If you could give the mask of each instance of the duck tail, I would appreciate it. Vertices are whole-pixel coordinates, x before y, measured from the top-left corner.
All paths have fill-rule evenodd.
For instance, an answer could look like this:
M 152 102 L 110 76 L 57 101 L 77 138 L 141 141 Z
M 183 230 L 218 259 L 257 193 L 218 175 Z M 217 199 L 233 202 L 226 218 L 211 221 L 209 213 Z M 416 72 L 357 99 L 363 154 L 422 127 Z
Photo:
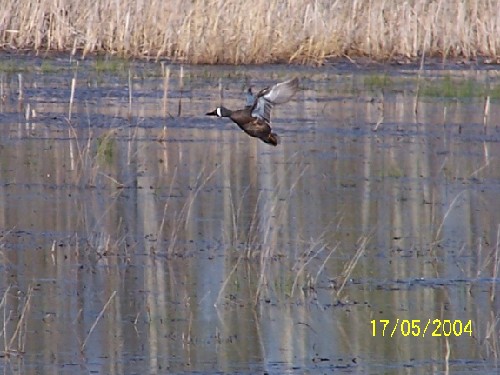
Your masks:
M 280 139 L 278 135 L 275 133 L 270 133 L 264 141 L 265 142 L 270 144 L 274 146 L 276 146 L 280 143 Z

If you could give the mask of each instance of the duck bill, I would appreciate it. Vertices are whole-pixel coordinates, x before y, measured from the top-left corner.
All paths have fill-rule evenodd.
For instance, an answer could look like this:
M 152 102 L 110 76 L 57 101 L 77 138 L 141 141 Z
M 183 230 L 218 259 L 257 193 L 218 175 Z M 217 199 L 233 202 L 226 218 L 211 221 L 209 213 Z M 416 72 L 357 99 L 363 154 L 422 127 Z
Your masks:
M 217 110 L 214 110 L 214 111 L 206 113 L 207 116 L 217 116 Z

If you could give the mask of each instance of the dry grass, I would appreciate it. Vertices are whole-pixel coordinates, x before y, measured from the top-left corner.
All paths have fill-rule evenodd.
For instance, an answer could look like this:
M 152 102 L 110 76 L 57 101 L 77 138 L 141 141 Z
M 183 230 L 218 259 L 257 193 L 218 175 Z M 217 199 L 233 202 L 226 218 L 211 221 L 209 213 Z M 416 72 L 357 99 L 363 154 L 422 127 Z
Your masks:
M 0 47 L 8 49 L 23 49 L 65 51 L 89 53 L 104 52 L 137 57 L 165 57 L 192 63 L 254 63 L 275 62 L 320 63 L 329 57 L 346 56 L 350 57 L 365 56 L 379 60 L 403 57 L 422 61 L 427 56 L 474 58 L 479 55 L 496 60 L 500 50 L 500 0 L 483 1 L 479 0 L 393 0 L 280 0 L 276 1 L 256 0 L 250 3 L 237 0 L 183 0 L 137 2 L 132 0 L 112 1 L 60 0 L 4 0 L 0 17 Z
M 108 300 L 99 313 L 91 327 L 85 339 L 80 348 L 81 351 L 83 352 L 85 348 L 88 341 L 88 340 L 95 329 L 97 325 L 102 318 L 106 310 L 116 295 L 118 291 L 113 291 Z
M 18 356 L 24 354 L 25 345 L 26 343 L 27 323 L 27 315 L 31 307 L 31 299 L 33 292 L 33 287 L 29 286 L 26 295 L 21 299 L 19 301 L 20 310 L 17 316 L 15 311 L 11 310 L 7 313 L 9 306 L 8 299 L 12 298 L 10 285 L 6 289 L 0 302 L 0 309 L 3 309 L 3 328 L 0 333 L 0 337 L 3 336 L 4 347 L 2 351 L 0 352 L 3 357 Z M 15 324 L 15 328 L 11 326 Z

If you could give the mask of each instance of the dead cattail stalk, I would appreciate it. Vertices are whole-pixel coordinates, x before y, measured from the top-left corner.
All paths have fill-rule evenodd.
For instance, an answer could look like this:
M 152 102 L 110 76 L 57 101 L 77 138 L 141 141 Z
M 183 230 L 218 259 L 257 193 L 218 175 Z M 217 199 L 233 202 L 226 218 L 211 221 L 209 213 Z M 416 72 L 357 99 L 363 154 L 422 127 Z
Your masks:
M 420 88 L 421 80 L 420 71 L 417 75 L 417 84 L 414 101 L 414 106 L 413 110 L 415 117 L 415 121 L 418 122 L 418 106 L 420 94 Z
M 439 227 L 438 228 L 436 232 L 436 241 L 439 241 L 439 238 L 442 230 L 444 226 L 445 222 L 451 211 L 454 207 L 457 201 L 462 195 L 466 193 L 466 192 L 467 191 L 463 190 L 461 192 L 457 194 L 453 200 L 451 202 L 447 210 L 444 215 Z
M 484 132 L 486 133 L 488 122 L 490 110 L 490 95 L 486 96 L 483 109 L 483 124 Z
M 180 68 L 179 79 L 179 87 L 180 95 L 178 105 L 178 117 L 182 116 L 181 115 L 182 107 L 182 99 L 184 84 L 184 71 L 183 66 L 182 64 Z
M 131 121 L 132 117 L 132 103 L 133 91 L 131 74 L 131 70 L 129 68 L 128 73 L 128 88 L 129 98 L 128 117 L 129 121 Z
M 219 91 L 219 101 L 222 105 L 223 101 L 223 90 L 222 79 L 219 77 L 218 87 Z
M 500 225 L 498 225 L 497 229 L 497 233 L 496 246 L 494 259 L 493 268 L 493 281 L 491 285 L 490 301 L 494 303 L 496 291 L 496 281 L 498 277 L 498 272 L 500 260 Z
M 1 74 L 0 75 L 0 101 L 4 102 L 6 100 L 6 96 L 4 86 L 5 74 L 3 73 Z
M 364 253 L 368 239 L 367 237 L 363 237 L 360 241 L 360 245 L 358 247 L 355 254 L 345 266 L 339 277 L 340 282 L 340 286 L 337 290 L 337 296 L 340 296 L 349 278 L 363 253 Z
M 104 313 L 111 302 L 116 295 L 117 291 L 113 291 L 111 295 L 106 303 L 103 307 L 90 329 L 80 349 L 83 352 L 85 348 L 89 338 L 96 327 L 98 323 L 104 314 Z
M 290 295 L 293 296 L 296 288 L 299 277 L 303 274 L 306 267 L 309 263 L 317 257 L 326 249 L 326 245 L 322 245 L 318 250 L 310 255 L 307 259 L 301 266 L 297 272 L 293 283 Z
M 163 128 L 163 133 L 161 139 L 166 141 L 167 137 L 167 124 L 166 120 L 168 115 L 169 115 L 168 108 L 168 95 L 170 76 L 170 67 L 165 67 L 163 63 L 162 61 L 163 83 L 163 115 L 165 120 Z
M 380 125 L 384 122 L 385 104 L 385 99 L 384 94 L 385 93 L 381 92 L 377 101 L 378 118 L 377 122 L 375 126 L 372 130 L 377 131 Z
M 77 137 L 74 137 L 74 141 L 72 135 L 76 133 L 75 132 L 71 124 L 72 111 L 74 99 L 75 90 L 77 78 L 77 73 L 76 69 L 73 79 L 72 77 L 71 85 L 69 105 L 68 114 L 68 119 L 67 119 L 69 127 L 68 131 L 68 135 L 70 139 L 70 170 L 74 170 L 76 166 L 75 155 L 74 149 L 75 147 L 74 143 L 77 142 Z M 76 146 L 78 149 L 78 144 Z
M 28 311 L 30 307 L 30 302 L 32 295 L 33 291 L 33 287 L 30 285 L 26 294 L 26 299 L 24 303 L 23 308 L 14 332 L 10 340 L 8 347 L 11 352 L 15 341 L 17 338 L 18 342 L 17 349 L 16 347 L 15 351 L 20 352 L 24 352 L 24 346 L 25 342 L 24 342 L 22 333 L 25 328 L 27 323 L 26 316 Z
M 7 300 L 11 287 L 9 284 L 4 294 L 0 303 L 0 307 L 3 307 L 3 328 L 2 333 L 4 337 L 4 355 L 9 356 L 13 354 L 24 353 L 27 318 L 28 312 L 31 306 L 30 303 L 33 292 L 33 287 L 29 286 L 22 309 L 21 313 L 17 322 L 16 327 L 9 340 L 7 337 L 7 326 L 10 319 L 12 311 L 8 315 L 6 314 L 7 304 Z M 17 344 L 15 343 L 17 339 Z
M 24 98 L 24 90 L 23 79 L 23 75 L 22 73 L 18 73 L 18 100 L 19 102 L 23 102 Z
M 71 87 L 69 104 L 68 115 L 68 122 L 71 122 L 72 112 L 73 107 L 75 90 L 76 86 L 77 76 L 75 71 L 75 74 L 71 81 Z
M 163 113 L 165 118 L 167 117 L 168 113 L 168 92 L 169 88 L 170 72 L 170 67 L 168 66 L 164 67 L 162 62 L 163 82 Z M 166 130 L 164 127 L 164 131 Z
M 2 332 L 4 340 L 4 351 L 7 351 L 8 346 L 7 339 L 7 323 L 9 319 L 8 318 L 6 314 L 7 309 L 6 307 L 7 303 L 7 299 L 11 288 L 10 284 L 6 289 L 3 295 L 2 299 L 0 303 L 0 309 L 3 305 L 3 327 Z

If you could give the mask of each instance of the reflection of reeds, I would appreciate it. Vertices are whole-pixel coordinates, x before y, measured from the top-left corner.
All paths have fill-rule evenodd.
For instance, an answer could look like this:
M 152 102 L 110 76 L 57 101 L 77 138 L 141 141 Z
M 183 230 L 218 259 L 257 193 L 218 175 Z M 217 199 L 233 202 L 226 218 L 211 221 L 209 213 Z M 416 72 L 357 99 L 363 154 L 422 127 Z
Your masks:
M 3 46 L 19 49 L 82 51 L 84 53 L 108 51 L 126 56 L 166 57 L 196 63 L 258 63 L 274 61 L 287 61 L 319 63 L 330 56 L 368 56 L 379 59 L 403 57 L 423 61 L 425 57 L 474 57 L 479 54 L 497 58 L 500 43 L 494 31 L 498 29 L 497 2 L 482 2 L 434 0 L 397 1 L 371 0 L 368 5 L 363 1 L 275 1 L 255 0 L 250 4 L 237 0 L 149 1 L 138 3 L 132 0 L 95 2 L 71 0 L 63 2 L 40 0 L 36 2 L 8 0 L 2 3 L 3 18 L 0 42 Z
M 168 220 L 167 216 L 170 212 L 170 198 L 172 195 L 173 183 L 171 183 L 167 201 L 164 206 L 162 220 L 158 229 L 157 238 L 160 239 L 167 223 L 171 224 L 169 236 L 169 245 L 167 251 L 168 254 L 173 254 L 176 247 L 179 233 L 182 230 L 188 225 L 191 219 L 191 214 L 194 202 L 195 202 L 200 192 L 212 178 L 218 169 L 220 167 L 215 167 L 210 173 L 206 173 L 206 169 L 204 166 L 197 175 L 195 183 L 196 187 L 190 192 L 190 196 L 184 203 L 181 209 L 175 213 L 172 219 Z M 177 172 L 177 167 L 174 173 L 173 180 L 174 182 Z
M 261 190 L 253 204 L 254 208 L 250 215 L 246 229 L 242 236 L 239 217 L 243 214 L 242 202 L 248 200 L 247 195 L 249 187 L 245 189 L 243 195 L 238 197 L 238 205 L 234 205 L 232 197 L 229 204 L 230 212 L 228 216 L 231 223 L 231 235 L 228 239 L 233 245 L 244 244 L 244 248 L 240 252 L 233 265 L 226 276 L 218 293 L 217 304 L 220 304 L 224 293 L 232 283 L 237 280 L 242 263 L 246 263 L 248 269 L 252 269 L 256 271 L 246 278 L 256 281 L 252 282 L 251 301 L 256 305 L 265 296 L 276 295 L 280 298 L 290 298 L 296 296 L 298 290 L 313 290 L 317 288 L 320 276 L 325 270 L 330 259 L 341 244 L 330 245 L 325 239 L 326 234 L 331 235 L 331 229 L 329 225 L 322 234 L 308 241 L 300 241 L 303 250 L 297 256 L 295 251 L 282 253 L 283 247 L 277 229 L 286 219 L 289 202 L 294 202 L 293 196 L 295 189 L 308 167 L 304 166 L 292 182 L 287 179 L 279 181 L 272 192 Z M 339 277 L 341 285 L 338 294 L 340 294 L 362 255 L 368 241 L 368 237 L 364 236 L 360 240 L 357 252 L 346 264 L 343 271 Z M 282 280 L 289 279 L 289 283 L 282 284 Z M 284 171 L 283 175 L 289 175 L 289 171 Z M 292 168 L 298 169 L 294 163 Z

